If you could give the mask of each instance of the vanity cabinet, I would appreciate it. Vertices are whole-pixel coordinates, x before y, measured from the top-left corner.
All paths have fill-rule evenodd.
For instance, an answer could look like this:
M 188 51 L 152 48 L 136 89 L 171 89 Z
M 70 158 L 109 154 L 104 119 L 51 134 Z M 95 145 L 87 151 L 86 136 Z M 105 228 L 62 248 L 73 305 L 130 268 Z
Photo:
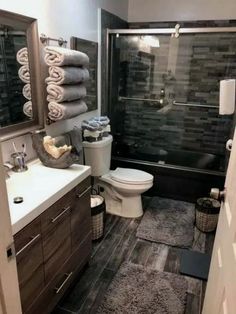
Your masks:
M 44 267 L 42 241 L 41 226 L 41 222 L 39 217 L 38 217 L 15 236 L 15 244 L 16 256 L 18 275 L 21 297 L 23 311 L 29 307 L 33 299 L 41 292 L 44 287 Z
M 88 262 L 91 252 L 91 222 L 90 199 L 90 176 L 78 185 L 51 206 L 32 222 L 14 236 L 19 283 L 23 313 L 34 314 L 50 313 L 77 275 L 83 266 Z

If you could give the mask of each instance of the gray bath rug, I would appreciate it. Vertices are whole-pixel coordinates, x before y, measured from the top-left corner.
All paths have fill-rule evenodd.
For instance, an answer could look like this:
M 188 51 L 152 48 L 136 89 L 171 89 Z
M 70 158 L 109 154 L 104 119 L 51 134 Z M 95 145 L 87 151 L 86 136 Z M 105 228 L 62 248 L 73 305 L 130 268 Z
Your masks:
M 118 314 L 183 314 L 185 308 L 187 289 L 188 284 L 185 278 L 171 273 L 160 272 L 145 268 L 142 266 L 129 263 L 124 263 L 120 268 L 110 285 L 101 304 L 98 309 L 97 314 L 110 314 L 108 313 Z
M 163 243 L 168 245 L 186 248 L 191 247 L 193 242 L 195 213 L 194 204 L 185 202 L 162 198 L 154 197 L 148 207 L 144 215 L 138 228 L 136 233 L 137 237 L 147 240 L 155 242 Z

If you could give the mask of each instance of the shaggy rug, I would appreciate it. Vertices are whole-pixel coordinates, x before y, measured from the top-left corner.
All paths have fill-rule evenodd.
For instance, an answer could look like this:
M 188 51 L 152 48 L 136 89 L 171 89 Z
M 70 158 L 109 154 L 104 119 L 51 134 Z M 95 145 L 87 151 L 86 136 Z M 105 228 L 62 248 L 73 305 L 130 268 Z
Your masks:
M 168 245 L 186 248 L 191 247 L 193 242 L 194 232 L 195 209 L 194 204 L 185 202 L 162 198 L 154 197 L 150 203 L 144 215 L 138 228 L 136 233 L 137 237 L 147 240 L 155 242 L 163 243 Z
M 119 314 L 183 314 L 185 309 L 187 286 L 187 282 L 185 278 L 175 274 L 155 271 L 142 266 L 129 263 L 124 263 L 120 268 L 111 283 L 97 312 L 99 314 L 109 314 L 107 313 Z

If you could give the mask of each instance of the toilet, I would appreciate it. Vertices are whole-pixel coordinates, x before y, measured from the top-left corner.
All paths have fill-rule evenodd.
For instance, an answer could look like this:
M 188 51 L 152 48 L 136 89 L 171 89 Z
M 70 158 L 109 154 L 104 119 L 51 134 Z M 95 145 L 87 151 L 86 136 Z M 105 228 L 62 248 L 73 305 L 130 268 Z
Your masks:
M 103 188 L 101 193 L 104 197 L 106 202 L 106 209 L 108 213 L 129 218 L 136 218 L 143 215 L 143 211 L 141 198 L 141 194 L 151 188 L 153 184 L 153 176 L 146 172 L 140 170 L 125 168 L 117 168 L 114 170 L 110 170 L 112 136 L 110 135 L 97 142 L 91 142 L 83 141 L 85 164 L 91 166 L 91 175 L 98 178 L 98 185 Z

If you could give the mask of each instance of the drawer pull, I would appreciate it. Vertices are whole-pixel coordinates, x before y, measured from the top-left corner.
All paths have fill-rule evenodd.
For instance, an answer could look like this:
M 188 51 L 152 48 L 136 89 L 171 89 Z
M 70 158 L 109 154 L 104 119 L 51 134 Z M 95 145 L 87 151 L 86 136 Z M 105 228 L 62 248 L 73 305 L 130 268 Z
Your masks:
M 70 210 L 71 207 L 69 206 L 67 206 L 62 212 L 55 217 L 51 219 L 52 224 L 53 223 L 57 221 L 61 216 L 69 210 Z
M 63 281 L 61 285 L 57 288 L 55 288 L 55 293 L 58 294 L 62 289 L 67 282 L 70 278 L 72 276 L 73 272 L 68 273 L 70 274 L 67 273 L 65 274 L 66 276 L 65 280 Z
M 79 198 L 83 197 L 83 195 L 85 195 L 91 188 L 91 186 L 90 186 L 84 190 L 81 194 L 78 194 L 76 195 L 78 199 Z
M 40 234 L 35 235 L 37 236 L 32 237 L 30 241 L 22 248 L 16 253 L 16 257 L 17 256 L 20 254 L 31 245 L 32 245 L 32 243 L 36 241 L 40 236 Z

